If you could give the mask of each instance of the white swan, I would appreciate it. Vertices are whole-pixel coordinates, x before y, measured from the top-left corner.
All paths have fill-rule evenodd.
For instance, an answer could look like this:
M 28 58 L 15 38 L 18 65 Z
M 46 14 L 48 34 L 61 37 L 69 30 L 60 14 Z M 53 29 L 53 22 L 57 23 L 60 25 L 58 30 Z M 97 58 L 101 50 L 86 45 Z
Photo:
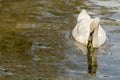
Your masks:
M 99 18 L 91 19 L 91 18 L 85 10 L 83 9 L 79 15 L 77 21 L 77 23 L 75 27 L 72 32 L 72 35 L 75 40 L 82 44 L 87 46 L 88 41 L 91 40 L 92 40 L 93 47 L 96 48 L 97 48 L 104 44 L 106 40 L 106 34 L 104 30 L 101 26 L 100 23 L 100 19 Z

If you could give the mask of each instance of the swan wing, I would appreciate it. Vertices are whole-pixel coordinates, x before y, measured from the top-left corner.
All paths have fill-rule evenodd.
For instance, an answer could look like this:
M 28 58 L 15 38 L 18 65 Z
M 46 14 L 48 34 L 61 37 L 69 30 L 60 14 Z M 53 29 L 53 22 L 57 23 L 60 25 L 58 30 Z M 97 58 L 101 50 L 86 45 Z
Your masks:
M 78 16 L 77 20 L 78 22 L 82 20 L 82 19 L 86 19 L 88 22 L 91 18 L 88 13 L 87 13 L 85 9 L 83 9 Z
M 89 24 L 87 20 L 83 19 L 84 20 L 79 21 L 76 25 L 72 32 L 73 38 L 77 41 L 85 45 L 87 45 L 88 41 L 89 33 Z
M 96 47 L 97 48 L 104 44 L 106 40 L 106 34 L 104 30 L 101 26 L 100 24 L 97 30 L 96 30 L 93 36 L 93 47 Z

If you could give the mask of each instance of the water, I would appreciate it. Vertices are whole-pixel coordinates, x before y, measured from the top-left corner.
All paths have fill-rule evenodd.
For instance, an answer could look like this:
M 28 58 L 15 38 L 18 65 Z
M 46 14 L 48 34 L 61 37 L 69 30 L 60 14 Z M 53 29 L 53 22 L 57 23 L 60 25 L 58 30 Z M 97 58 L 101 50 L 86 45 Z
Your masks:
M 0 0 L 0 80 L 114 80 L 120 80 L 120 60 L 119 56 L 120 50 L 119 52 L 120 46 L 120 8 L 119 10 L 120 5 L 120 1 L 118 0 L 70 0 L 72 1 L 66 0 L 19 0 L 21 1 L 15 0 Z M 78 47 L 75 46 L 76 42 L 71 38 L 71 32 L 74 27 L 76 23 L 76 18 L 82 9 L 86 9 L 92 17 L 101 17 L 101 24 L 105 30 L 107 34 L 107 41 L 105 45 L 98 49 L 96 57 L 93 57 L 95 61 L 95 66 L 91 67 L 94 71 L 95 75 L 89 76 L 88 67 L 89 62 L 87 60 L 87 56 L 83 55 L 86 53 L 85 49 L 82 49 L 84 51 L 80 51 Z M 80 47 L 81 48 L 85 47 Z

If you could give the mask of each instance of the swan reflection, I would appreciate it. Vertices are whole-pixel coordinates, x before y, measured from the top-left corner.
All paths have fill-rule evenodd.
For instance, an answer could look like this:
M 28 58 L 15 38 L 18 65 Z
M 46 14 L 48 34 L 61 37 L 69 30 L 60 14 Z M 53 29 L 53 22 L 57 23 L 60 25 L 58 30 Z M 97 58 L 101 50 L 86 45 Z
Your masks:
M 98 65 L 97 62 L 97 55 L 98 49 L 97 48 L 93 48 L 92 42 L 90 41 L 88 42 L 87 47 L 74 40 L 74 42 L 75 46 L 79 49 L 77 50 L 80 50 L 81 53 L 85 55 L 86 55 L 87 59 L 88 67 L 88 76 L 91 77 L 96 77 L 96 73 Z
M 88 76 L 91 77 L 96 77 L 96 73 L 98 65 L 97 62 L 97 53 L 98 49 L 93 48 L 93 45 L 91 45 L 91 42 L 88 42 L 87 48 L 88 52 L 87 54 L 88 66 Z

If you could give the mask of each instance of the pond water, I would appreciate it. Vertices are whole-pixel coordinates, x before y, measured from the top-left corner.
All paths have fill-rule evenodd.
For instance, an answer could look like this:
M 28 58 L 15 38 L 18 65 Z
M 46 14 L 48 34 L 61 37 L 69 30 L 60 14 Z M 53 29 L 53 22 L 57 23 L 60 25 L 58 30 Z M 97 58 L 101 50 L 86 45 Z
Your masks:
M 118 0 L 62 0 L 0 0 L 0 80 L 119 80 L 120 78 L 120 41 L 120 1 Z M 87 56 L 83 54 L 86 52 L 80 51 L 74 44 L 75 43 L 71 37 L 71 32 L 74 27 L 76 23 L 76 18 L 82 9 L 86 9 L 92 17 L 101 17 L 101 24 L 105 30 L 107 34 L 107 39 L 106 44 L 94 52 L 97 54 L 94 58 L 95 65 L 88 67 L 90 62 L 87 60 Z M 94 70 L 93 74 L 90 72 L 91 68 Z

